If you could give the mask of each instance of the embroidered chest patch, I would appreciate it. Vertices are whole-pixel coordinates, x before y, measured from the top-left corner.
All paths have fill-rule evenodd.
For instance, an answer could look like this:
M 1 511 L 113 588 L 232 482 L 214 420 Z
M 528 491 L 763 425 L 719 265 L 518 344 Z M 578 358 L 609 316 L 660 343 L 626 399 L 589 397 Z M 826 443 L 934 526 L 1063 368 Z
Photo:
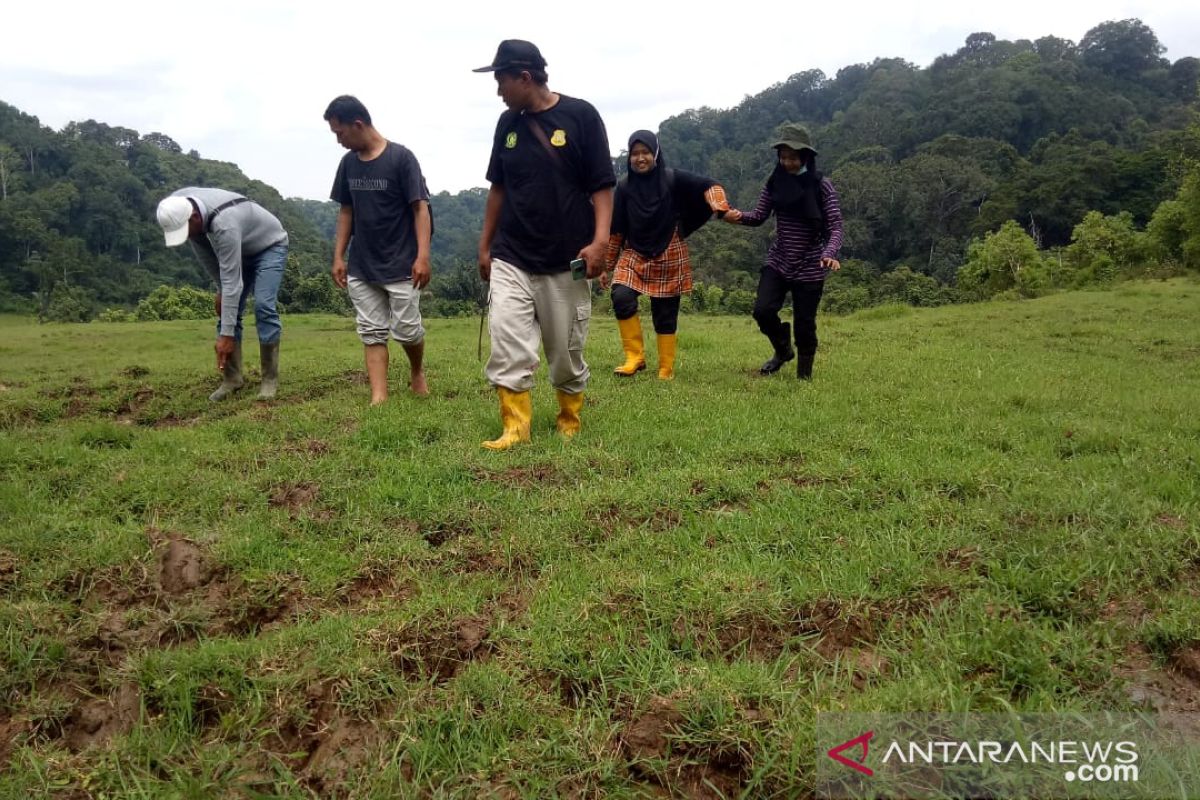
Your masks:
M 506 149 L 515 149 L 517 142 L 517 132 L 509 132 L 506 137 L 505 144 Z
M 566 144 L 566 132 L 562 129 L 556 129 L 550 139 L 551 144 L 557 147 L 564 147 Z

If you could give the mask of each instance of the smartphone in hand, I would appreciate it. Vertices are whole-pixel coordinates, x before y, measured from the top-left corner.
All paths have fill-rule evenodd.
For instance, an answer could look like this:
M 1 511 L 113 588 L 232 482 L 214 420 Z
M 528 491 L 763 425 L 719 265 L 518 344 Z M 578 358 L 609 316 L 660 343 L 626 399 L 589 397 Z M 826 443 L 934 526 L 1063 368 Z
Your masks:
M 587 263 L 585 259 L 578 258 L 571 261 L 570 264 L 571 272 L 574 280 L 582 280 L 587 278 Z

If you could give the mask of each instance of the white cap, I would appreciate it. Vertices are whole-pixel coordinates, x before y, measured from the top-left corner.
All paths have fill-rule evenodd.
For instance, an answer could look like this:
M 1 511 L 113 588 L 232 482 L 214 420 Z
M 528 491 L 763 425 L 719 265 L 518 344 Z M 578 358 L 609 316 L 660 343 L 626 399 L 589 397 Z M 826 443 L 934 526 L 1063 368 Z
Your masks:
M 169 196 L 160 202 L 157 209 L 157 219 L 159 224 L 164 230 L 166 246 L 171 247 L 181 245 L 188 239 L 189 229 L 189 220 L 194 211 L 191 201 L 187 197 L 177 196 Z

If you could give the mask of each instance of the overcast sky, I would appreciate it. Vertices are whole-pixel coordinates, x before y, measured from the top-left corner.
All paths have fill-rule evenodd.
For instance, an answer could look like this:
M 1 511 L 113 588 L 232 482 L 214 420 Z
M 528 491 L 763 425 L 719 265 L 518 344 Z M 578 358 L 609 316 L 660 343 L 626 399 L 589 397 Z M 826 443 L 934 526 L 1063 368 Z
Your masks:
M 938 55 L 956 50 L 971 32 L 988 31 L 1005 40 L 1054 35 L 1076 41 L 1101 21 L 1139 17 L 1155 31 L 1171 59 L 1200 55 L 1200 5 L 1194 0 L 1054 2 L 1048 0 L 865 2 L 853 0 L 820 4 L 661 2 L 655 4 L 430 0 L 415 3 L 210 1 L 97 3 L 23 2 L 5 8 L 0 49 L 0 98 L 58 130 L 70 121 L 92 119 L 145 132 L 159 131 L 208 158 L 235 162 L 250 176 L 275 186 L 283 195 L 326 199 L 341 150 L 321 117 L 329 100 L 341 93 L 355 94 L 368 106 L 381 133 L 415 151 L 433 193 L 482 186 L 495 120 L 503 108 L 491 76 L 470 71 L 490 62 L 501 38 L 523 38 L 536 42 L 548 62 L 551 89 L 592 101 L 606 121 L 613 153 L 620 152 L 629 134 L 689 108 L 730 106 L 798 72 L 818 67 L 831 77 L 845 65 L 898 56 L 925 67 Z

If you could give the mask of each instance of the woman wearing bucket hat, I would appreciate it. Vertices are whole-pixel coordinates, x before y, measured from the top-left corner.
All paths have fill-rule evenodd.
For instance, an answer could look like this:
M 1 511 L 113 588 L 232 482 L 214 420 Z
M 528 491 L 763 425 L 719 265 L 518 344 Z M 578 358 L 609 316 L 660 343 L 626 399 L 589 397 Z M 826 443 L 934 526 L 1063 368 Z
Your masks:
M 816 168 L 815 155 L 808 130 L 800 124 L 786 123 L 779 127 L 773 147 L 777 153 L 777 163 L 752 211 L 746 212 L 731 210 L 723 219 L 734 224 L 760 226 L 774 213 L 777 221 L 776 235 L 761 273 L 753 315 L 761 331 L 771 342 L 775 353 L 759 369 L 763 375 L 773 374 L 798 354 L 797 375 L 802 381 L 811 379 L 815 354 L 817 349 L 816 314 L 828 271 L 841 269 L 837 256 L 843 239 L 842 217 L 836 191 L 830 182 Z M 779 313 L 789 290 L 792 294 L 796 351 L 791 348 L 789 324 L 780 321 Z
M 611 281 L 613 308 L 619 328 L 626 361 L 613 371 L 617 376 L 631 377 L 646 366 L 644 345 L 638 311 L 638 297 L 644 294 L 650 296 L 652 318 L 657 338 L 659 363 L 658 376 L 660 380 L 673 380 L 676 349 L 676 334 L 681 295 L 692 289 L 692 274 L 686 237 L 716 214 L 723 215 L 729 208 L 723 188 L 711 179 L 666 167 L 656 135 L 644 129 L 631 134 L 628 146 L 628 175 L 617 184 L 605 274 L 600 279 L 603 288 Z

